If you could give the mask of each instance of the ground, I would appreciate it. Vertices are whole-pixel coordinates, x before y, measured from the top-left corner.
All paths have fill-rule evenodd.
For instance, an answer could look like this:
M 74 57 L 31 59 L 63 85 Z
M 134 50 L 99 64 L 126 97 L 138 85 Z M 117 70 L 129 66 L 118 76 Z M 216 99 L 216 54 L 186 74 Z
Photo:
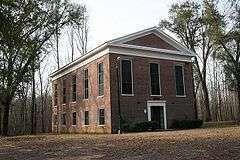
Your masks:
M 46 159 L 51 160 L 56 160 L 61 159 L 65 160 L 94 159 L 102 159 L 106 160 L 111 159 L 128 159 L 132 160 L 137 159 L 137 160 L 152 159 L 161 159 L 165 160 L 172 159 L 188 159 L 201 160 L 218 159 L 229 160 L 231 159 L 240 160 L 240 127 L 227 127 L 223 128 L 200 129 L 177 131 L 154 132 L 140 133 L 136 133 L 117 135 L 118 134 L 110 135 L 95 135 L 79 134 L 47 135 L 27 136 L 5 137 L 0 137 L 0 160 L 10 160 L 14 159 L 25 160 L 42 160 Z

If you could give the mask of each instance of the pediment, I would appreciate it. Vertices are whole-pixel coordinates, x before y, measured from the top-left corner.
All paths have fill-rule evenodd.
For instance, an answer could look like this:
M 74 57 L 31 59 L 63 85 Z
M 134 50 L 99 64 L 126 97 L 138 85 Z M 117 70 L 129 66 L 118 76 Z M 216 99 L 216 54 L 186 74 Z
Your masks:
M 147 47 L 162 49 L 173 50 L 177 51 L 177 49 L 173 46 L 155 34 L 154 33 L 150 33 L 150 34 L 136 38 L 126 42 L 124 44 L 140 46 Z

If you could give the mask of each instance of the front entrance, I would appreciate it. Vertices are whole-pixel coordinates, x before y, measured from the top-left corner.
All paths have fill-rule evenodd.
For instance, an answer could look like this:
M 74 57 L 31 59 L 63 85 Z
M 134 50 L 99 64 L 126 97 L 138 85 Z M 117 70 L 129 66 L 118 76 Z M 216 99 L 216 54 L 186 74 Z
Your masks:
M 163 106 L 151 106 L 151 121 L 155 121 L 158 122 L 158 129 L 164 129 L 164 119 Z
M 166 110 L 166 101 L 149 101 L 147 102 L 148 116 L 148 120 L 150 121 L 154 121 L 158 122 L 158 128 L 161 129 L 167 129 L 167 125 Z

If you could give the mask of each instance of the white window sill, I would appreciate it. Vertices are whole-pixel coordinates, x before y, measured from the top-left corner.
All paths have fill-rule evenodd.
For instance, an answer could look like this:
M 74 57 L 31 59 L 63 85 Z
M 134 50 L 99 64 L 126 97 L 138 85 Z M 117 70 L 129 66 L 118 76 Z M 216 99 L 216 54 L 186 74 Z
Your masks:
M 83 125 L 83 127 L 89 127 L 89 125 Z
M 106 125 L 98 125 L 98 127 L 104 127 Z
M 121 94 L 121 96 L 128 96 L 133 97 L 135 95 L 133 94 Z
M 72 101 L 71 104 L 75 104 L 76 102 L 77 101 Z
M 96 97 L 98 98 L 103 98 L 105 96 L 103 95 L 99 96 Z
M 149 95 L 152 97 L 162 97 L 162 95 Z
M 72 125 L 72 127 L 77 127 L 77 125 Z
M 176 95 L 176 97 L 181 98 L 185 98 L 187 96 L 185 95 Z

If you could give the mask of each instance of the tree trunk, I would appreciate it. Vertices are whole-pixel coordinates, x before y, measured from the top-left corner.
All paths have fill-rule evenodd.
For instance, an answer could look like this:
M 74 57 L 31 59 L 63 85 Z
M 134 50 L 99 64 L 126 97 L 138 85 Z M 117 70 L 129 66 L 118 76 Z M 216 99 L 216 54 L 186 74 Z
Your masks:
M 45 123 L 44 119 L 45 121 L 44 110 L 44 101 L 43 88 L 43 84 L 41 72 L 39 67 L 39 71 L 38 69 L 39 73 L 39 77 L 40 87 L 41 103 L 41 112 L 42 118 L 41 116 L 42 126 L 42 132 L 45 133 Z
M 35 99 L 36 101 L 35 96 L 35 73 L 34 62 L 32 65 L 32 97 L 31 112 L 31 134 L 36 134 L 36 106 Z
M 237 87 L 238 101 L 238 111 L 237 120 L 239 124 L 240 122 L 240 81 L 239 79 L 237 83 Z
M 0 108 L 0 135 L 2 135 L 2 108 Z M 0 105 L 0 107 L 1 107 L 1 106 Z
M 202 81 L 202 87 L 204 98 L 205 112 L 205 119 L 207 122 L 212 120 L 211 117 L 210 106 L 209 101 L 209 97 L 208 88 L 207 90 L 206 82 L 204 81 Z
M 7 136 L 8 135 L 8 131 L 9 127 L 8 129 L 9 125 L 8 127 L 9 123 L 9 114 L 10 108 L 11 100 L 7 100 L 6 103 L 3 104 L 3 129 L 2 134 L 3 136 Z

